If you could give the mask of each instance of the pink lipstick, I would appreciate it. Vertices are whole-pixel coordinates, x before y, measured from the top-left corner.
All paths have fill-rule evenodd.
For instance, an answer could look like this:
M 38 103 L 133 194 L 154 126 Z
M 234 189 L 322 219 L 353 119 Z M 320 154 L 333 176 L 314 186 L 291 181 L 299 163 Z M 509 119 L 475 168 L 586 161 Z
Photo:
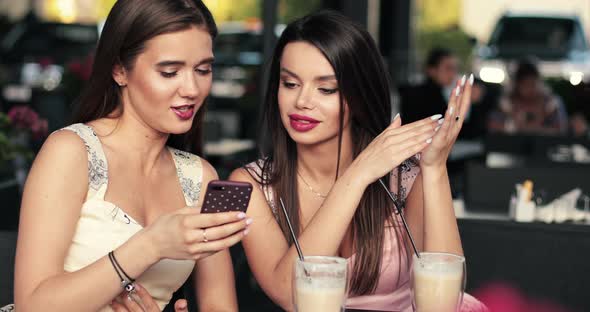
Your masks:
M 187 120 L 192 118 L 195 112 L 195 105 L 181 105 L 183 106 L 179 106 L 173 107 L 171 108 L 174 113 L 181 119 L 183 120 Z

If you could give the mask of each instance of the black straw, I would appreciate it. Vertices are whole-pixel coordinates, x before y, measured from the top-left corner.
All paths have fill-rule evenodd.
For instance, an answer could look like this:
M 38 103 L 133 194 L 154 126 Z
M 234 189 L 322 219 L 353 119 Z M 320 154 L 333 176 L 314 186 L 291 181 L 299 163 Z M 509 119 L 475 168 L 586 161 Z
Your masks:
M 405 230 L 408 235 L 410 239 L 411 244 L 415 253 L 418 258 L 420 258 L 420 256 L 416 246 L 412 235 L 406 221 L 399 203 L 397 202 L 386 185 L 381 178 L 377 181 L 379 181 L 381 185 L 385 190 L 389 197 L 392 201 L 398 212 L 399 216 L 400 216 L 404 226 Z
M 301 261 L 304 261 L 304 257 L 301 249 L 296 236 L 295 234 L 288 215 L 283 201 L 282 198 L 279 198 L 280 204 L 282 208 L 283 213 L 287 222 L 292 238 L 296 248 L 298 254 Z

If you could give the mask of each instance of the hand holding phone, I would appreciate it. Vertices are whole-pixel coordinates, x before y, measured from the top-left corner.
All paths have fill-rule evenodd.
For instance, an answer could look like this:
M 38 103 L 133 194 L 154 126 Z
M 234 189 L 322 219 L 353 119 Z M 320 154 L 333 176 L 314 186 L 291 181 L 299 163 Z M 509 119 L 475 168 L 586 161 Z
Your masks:
M 218 180 L 214 180 L 209 182 L 207 187 L 203 205 L 202 204 L 201 213 L 211 213 L 237 211 L 246 212 L 252 192 L 252 185 L 247 182 L 226 181 Z

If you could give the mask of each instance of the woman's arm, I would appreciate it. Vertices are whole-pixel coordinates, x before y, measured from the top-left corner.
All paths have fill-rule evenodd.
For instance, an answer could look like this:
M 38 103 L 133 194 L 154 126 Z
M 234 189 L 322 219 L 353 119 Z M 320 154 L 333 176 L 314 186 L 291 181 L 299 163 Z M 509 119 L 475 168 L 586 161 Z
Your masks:
M 74 133 L 63 131 L 51 135 L 46 142 L 36 158 L 27 180 L 22 202 L 16 257 L 15 276 L 15 302 L 19 311 L 66 311 L 95 311 L 107 304 L 121 291 L 120 281 L 108 258 L 104 257 L 78 272 L 64 273 L 64 262 L 76 228 L 81 208 L 86 196 L 88 181 L 87 154 L 83 143 Z M 132 277 L 137 276 L 157 260 L 156 254 L 144 233 L 140 233 L 116 250 L 116 256 L 121 265 Z
M 463 254 L 461 242 L 453 206 L 450 186 L 446 164 L 449 154 L 458 135 L 465 117 L 470 105 L 470 98 L 473 75 L 459 94 L 453 92 L 450 99 L 444 122 L 434 137 L 432 143 L 423 151 L 420 163 L 421 177 L 416 183 L 420 183 L 417 190 L 421 190 L 423 206 L 411 204 L 412 209 L 423 209 L 423 245 L 424 251 L 430 251 L 447 252 L 457 254 Z M 456 90 L 461 90 L 461 86 L 457 85 Z M 414 196 L 413 201 L 417 202 Z
M 238 311 L 237 299 L 233 267 L 229 251 L 227 249 L 198 261 L 194 273 L 194 282 L 199 311 L 210 311 L 214 312 L 229 311 Z
M 336 255 L 362 196 L 367 186 L 378 178 L 385 175 L 403 161 L 423 149 L 427 145 L 426 140 L 433 135 L 437 122 L 429 118 L 400 128 L 401 121 L 398 119 L 359 156 L 335 183 L 324 202 L 298 237 L 303 253 L 309 255 Z M 260 188 L 255 186 L 247 213 L 256 221 L 250 228 L 250 234 L 242 241 L 251 270 L 266 294 L 276 303 L 288 310 L 292 309 L 291 284 L 293 263 L 297 257 L 295 247 L 289 246 Z M 230 177 L 231 180 L 250 182 L 254 185 L 259 185 L 243 168 L 234 171 Z
M 209 311 L 213 312 L 230 311 L 238 311 L 236 289 L 232 261 L 228 248 L 213 255 L 197 261 L 193 275 L 195 288 L 199 311 Z M 213 168 L 209 163 L 203 161 L 203 178 L 202 185 L 206 186 L 210 181 L 218 178 L 217 174 Z M 203 190 L 200 195 L 199 202 L 203 202 L 205 193 Z M 244 234 L 247 234 L 245 229 Z
M 80 211 L 86 196 L 88 181 L 87 156 L 84 144 L 74 133 L 63 131 L 50 136 L 35 160 L 26 184 L 22 202 L 15 270 L 15 303 L 20 311 L 95 311 L 108 304 L 122 291 L 120 280 L 107 255 L 76 272 L 64 272 L 64 264 L 80 215 Z M 202 215 L 194 208 L 184 208 L 160 217 L 152 224 L 136 234 L 114 251 L 119 264 L 131 278 L 136 278 L 156 262 L 164 258 L 196 260 L 225 249 L 241 240 L 247 222 L 235 212 Z M 211 233 L 224 233 L 226 237 L 210 242 L 201 242 L 202 228 L 211 228 Z
M 424 251 L 433 252 L 447 252 L 460 255 L 463 254 L 459 232 L 453 206 L 450 185 L 446 167 L 439 170 L 424 170 L 421 181 L 423 188 L 427 190 L 423 195 L 423 235 Z

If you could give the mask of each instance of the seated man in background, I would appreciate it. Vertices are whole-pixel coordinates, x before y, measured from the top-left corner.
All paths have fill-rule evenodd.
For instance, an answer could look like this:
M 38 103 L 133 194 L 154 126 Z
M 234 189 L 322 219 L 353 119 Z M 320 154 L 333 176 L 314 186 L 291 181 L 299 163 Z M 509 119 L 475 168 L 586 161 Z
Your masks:
M 421 84 L 415 87 L 400 90 L 401 104 L 401 115 L 404 123 L 410 123 L 437 114 L 442 114 L 446 111 L 449 95 L 458 74 L 458 61 L 455 55 L 449 50 L 442 48 L 435 48 L 429 52 L 426 62 L 426 80 Z
M 518 64 L 514 77 L 513 86 L 499 102 L 498 108 L 490 114 L 488 121 L 488 128 L 490 132 L 498 132 L 528 134 L 547 135 L 564 135 L 568 131 L 566 111 L 561 101 L 543 82 L 539 72 L 535 64 L 529 61 L 523 61 Z

